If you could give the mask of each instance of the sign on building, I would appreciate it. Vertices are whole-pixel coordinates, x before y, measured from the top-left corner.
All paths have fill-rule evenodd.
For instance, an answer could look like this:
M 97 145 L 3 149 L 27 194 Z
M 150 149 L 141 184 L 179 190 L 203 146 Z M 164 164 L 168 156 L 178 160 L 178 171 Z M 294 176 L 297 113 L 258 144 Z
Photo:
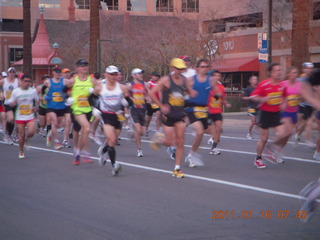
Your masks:
M 267 63 L 268 61 L 268 38 L 267 33 L 258 33 L 258 50 L 259 58 L 258 58 L 260 63 Z

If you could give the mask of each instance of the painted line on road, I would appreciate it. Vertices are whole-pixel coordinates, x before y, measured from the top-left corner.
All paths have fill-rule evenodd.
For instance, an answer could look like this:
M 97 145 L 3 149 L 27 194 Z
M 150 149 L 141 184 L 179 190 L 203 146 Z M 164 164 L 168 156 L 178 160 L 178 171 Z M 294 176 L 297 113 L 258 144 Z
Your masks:
M 260 192 L 270 194 L 286 197 L 297 199 L 305 199 L 305 198 L 298 195 L 269 189 L 252 186 L 223 180 L 211 178 L 203 177 L 195 175 L 189 174 L 185 174 L 186 177 L 193 179 L 220 184 L 239 188 L 244 189 Z M 156 168 L 135 164 L 119 161 L 117 161 L 123 165 L 135 168 L 147 170 L 157 172 L 169 174 L 172 174 L 172 172 L 167 170 Z M 48 152 L 57 153 L 67 155 L 73 155 L 73 153 L 65 152 L 60 151 L 51 149 L 44 148 L 32 146 L 29 146 L 30 149 L 33 149 Z M 99 158 L 97 157 L 92 157 L 92 159 L 99 160 Z M 7 144 L 5 142 L 1 141 L 0 142 L 0 143 L 5 144 Z M 320 203 L 320 199 L 316 201 Z M 18 146 L 18 143 L 13 145 Z

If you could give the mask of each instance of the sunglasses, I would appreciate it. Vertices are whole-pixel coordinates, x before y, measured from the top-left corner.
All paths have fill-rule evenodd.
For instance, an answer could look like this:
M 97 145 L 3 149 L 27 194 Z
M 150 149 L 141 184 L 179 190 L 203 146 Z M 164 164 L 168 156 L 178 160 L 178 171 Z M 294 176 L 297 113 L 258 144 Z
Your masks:
M 61 73 L 61 70 L 54 70 L 55 73 Z
M 29 80 L 22 80 L 27 83 L 31 83 L 33 81 Z
M 117 76 L 119 74 L 117 73 L 110 73 L 111 76 Z
M 207 65 L 201 65 L 203 66 L 199 66 L 199 68 L 209 68 L 209 66 Z
M 79 67 L 87 67 L 89 65 L 87 64 L 81 64 L 83 65 L 79 65 Z

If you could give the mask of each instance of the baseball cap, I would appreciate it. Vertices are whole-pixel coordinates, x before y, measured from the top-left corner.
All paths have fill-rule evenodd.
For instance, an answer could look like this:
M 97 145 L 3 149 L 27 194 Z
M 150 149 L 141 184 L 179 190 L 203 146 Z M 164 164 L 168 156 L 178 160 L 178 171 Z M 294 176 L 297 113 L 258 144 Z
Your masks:
M 8 76 L 6 72 L 2 72 L 2 77 L 7 77 Z
M 151 76 L 155 76 L 160 77 L 160 74 L 157 72 L 155 71 L 151 73 Z
M 185 60 L 183 60 L 179 58 L 173 58 L 170 63 L 170 66 L 174 67 L 178 69 L 186 69 L 187 67 L 184 61 Z
M 209 76 L 213 76 L 215 72 L 216 73 L 221 73 L 217 70 L 213 69 L 212 71 L 211 69 L 208 73 Z
M 314 68 L 314 64 L 310 62 L 305 62 L 302 64 L 302 68 Z
M 179 58 L 185 61 L 188 60 L 190 61 L 190 57 L 186 55 L 184 55 Z
M 84 59 L 78 59 L 76 62 L 76 66 L 84 66 L 90 64 Z
M 61 72 L 64 73 L 69 73 L 70 71 L 68 68 L 64 68 L 64 70 L 63 68 Z
M 18 79 L 21 79 L 24 74 L 25 73 L 20 73 L 17 75 Z
M 54 72 L 59 71 L 61 72 L 61 68 L 57 66 L 53 68 L 53 70 Z
M 11 68 L 8 68 L 7 72 L 11 72 L 12 71 L 16 72 L 16 69 L 13 67 L 9 67 Z
M 138 68 L 134 68 L 131 73 L 132 75 L 141 73 L 145 72 L 143 70 Z
M 114 73 L 119 73 L 119 69 L 115 66 L 113 65 L 111 65 L 107 67 L 105 71 L 107 73 L 111 73 L 109 74 Z

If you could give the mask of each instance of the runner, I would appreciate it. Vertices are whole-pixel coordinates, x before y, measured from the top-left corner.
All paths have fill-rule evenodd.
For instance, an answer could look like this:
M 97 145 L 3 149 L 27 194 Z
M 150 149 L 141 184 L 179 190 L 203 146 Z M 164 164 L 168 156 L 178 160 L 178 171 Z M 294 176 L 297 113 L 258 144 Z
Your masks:
M 196 65 L 197 74 L 187 79 L 187 83 L 188 89 L 192 89 L 192 91 L 195 91 L 195 98 L 189 98 L 186 102 L 187 107 L 185 110 L 187 114 L 191 125 L 195 130 L 195 137 L 191 149 L 189 153 L 185 159 L 185 162 L 191 167 L 202 166 L 203 162 L 200 155 L 197 152 L 203 138 L 205 131 L 208 130 L 208 111 L 207 107 L 209 94 L 211 90 L 210 77 L 208 74 L 209 70 L 209 61 L 205 59 L 199 59 Z
M 260 127 L 260 138 L 257 144 L 256 150 L 258 155 L 254 161 L 254 165 L 258 168 L 267 168 L 262 159 L 262 154 L 269 137 L 269 128 L 275 128 L 276 135 L 284 136 L 283 129 L 279 126 L 281 126 L 281 105 L 283 101 L 284 93 L 284 87 L 280 84 L 282 73 L 282 67 L 277 63 L 273 63 L 268 66 L 267 72 L 268 71 L 270 77 L 258 84 L 257 88 L 253 92 L 251 96 L 252 100 L 259 102 L 260 106 L 259 105 L 258 121 L 257 121 Z M 276 163 L 276 160 L 273 158 L 269 158 L 267 155 L 266 158 L 269 162 Z
M 16 106 L 17 110 L 15 116 L 16 122 L 18 126 L 19 132 L 19 148 L 20 150 L 19 155 L 19 159 L 25 158 L 24 151 L 24 145 L 28 143 L 29 139 L 33 136 L 36 130 L 35 117 L 35 113 L 37 112 L 39 103 L 39 98 L 37 93 L 35 89 L 30 87 L 31 81 L 30 75 L 24 74 L 21 79 L 20 83 L 21 85 L 11 93 L 10 99 L 7 100 L 7 104 L 11 107 Z M 27 134 L 26 133 L 26 128 L 28 129 Z
M 181 56 L 180 59 L 182 59 L 185 63 L 187 67 L 187 69 L 181 74 L 187 78 L 193 77 L 197 73 L 195 69 L 192 68 L 191 60 L 189 56 L 185 55 L 183 56 Z
M 3 88 L 4 98 L 4 104 L 6 116 L 6 123 L 5 134 L 6 134 L 4 139 L 6 143 L 12 145 L 13 143 L 12 133 L 14 129 L 15 124 L 14 121 L 14 112 L 15 108 L 8 105 L 7 102 L 9 100 L 13 90 L 17 89 L 19 86 L 18 78 L 16 78 L 16 71 L 14 67 L 10 67 L 7 71 L 8 76 L 0 81 L 0 86 L 4 87 Z
M 119 71 L 116 66 L 111 65 L 106 68 L 105 75 L 105 79 L 99 84 L 95 86 L 94 94 L 99 97 L 99 104 L 100 110 L 94 108 L 93 111 L 96 114 L 101 116 L 103 123 L 103 128 L 106 138 L 105 143 L 99 148 L 98 153 L 100 158 L 99 162 L 101 166 L 106 165 L 106 153 L 108 152 L 109 157 L 112 165 L 112 174 L 117 175 L 121 169 L 121 165 L 116 162 L 116 151 L 115 147 L 117 142 L 118 132 L 120 131 L 121 123 L 124 119 L 122 107 L 123 102 L 126 102 L 123 97 L 129 97 L 129 92 L 125 85 L 120 84 L 117 82 L 117 78 Z
M 210 151 L 209 154 L 214 155 L 220 155 L 221 153 L 217 148 L 217 146 L 220 141 L 222 130 L 223 116 L 222 118 L 223 106 L 230 107 L 232 106 L 226 101 L 226 95 L 224 86 L 220 82 L 222 77 L 221 73 L 217 70 L 212 70 L 207 74 L 210 76 L 211 84 L 212 89 L 209 94 L 208 105 L 209 118 L 212 123 L 212 127 L 211 132 L 212 130 L 212 135 L 213 143 Z
M 0 135 L 3 134 L 4 134 L 5 137 L 5 133 L 6 123 L 5 113 L 4 104 L 3 106 L 4 98 L 3 88 L 4 87 L 0 86 L 0 114 L 1 128 Z M 2 72 L 2 74 L 0 74 L 0 83 L 2 79 L 7 76 L 7 74 L 6 72 Z
M 161 118 L 160 120 L 161 115 L 159 106 L 151 101 L 152 102 L 148 101 L 150 102 L 147 102 L 147 106 L 146 125 L 146 137 L 150 136 L 149 135 L 149 131 L 148 131 L 151 120 L 154 113 L 156 114 L 156 131 L 159 131 L 161 126 Z M 150 81 L 148 81 L 147 85 L 150 90 L 156 86 L 157 85 L 160 78 L 160 77 L 159 73 L 155 72 L 152 72 Z M 159 100 L 161 99 L 160 93 L 156 93 L 158 94 L 156 95 Z
M 248 102 L 247 113 L 249 117 L 251 122 L 250 123 L 247 135 L 246 134 L 247 139 L 253 139 L 252 129 L 256 126 L 257 104 L 258 106 L 257 102 L 251 100 L 250 97 L 251 93 L 254 91 L 257 86 L 258 82 L 258 77 L 256 76 L 252 76 L 249 78 L 249 82 L 250 86 L 245 89 L 244 90 L 243 96 L 242 99 L 244 100 L 248 100 Z
M 53 77 L 49 81 L 48 87 L 48 91 L 44 99 L 47 101 L 47 112 L 48 116 L 49 124 L 51 124 L 51 132 L 48 133 L 47 140 L 47 146 L 51 146 L 52 142 L 51 141 L 51 133 L 54 143 L 54 149 L 58 150 L 64 146 L 59 142 L 58 135 L 58 128 L 66 112 L 66 106 L 64 100 L 64 95 L 63 90 L 67 83 L 67 80 L 61 77 L 61 69 L 58 67 L 53 68 L 53 69 Z
M 50 80 L 50 77 L 46 75 L 45 74 L 42 78 L 42 80 L 43 84 L 38 85 L 36 89 L 40 100 L 39 111 L 38 109 L 39 127 L 39 135 L 42 137 L 46 137 L 47 135 L 48 134 L 44 132 L 44 129 L 49 122 L 50 122 L 47 115 L 47 103 L 44 97 L 47 93 Z
M 85 163 L 90 163 L 94 162 L 90 159 L 89 146 L 90 121 L 92 114 L 92 109 L 88 101 L 88 97 L 90 96 L 90 92 L 95 84 L 95 79 L 91 77 L 88 73 L 88 62 L 83 59 L 79 59 L 76 63 L 76 68 L 78 75 L 68 81 L 67 86 L 72 89 L 71 92 L 71 97 L 67 101 L 69 104 L 72 103 L 71 107 L 74 118 L 74 129 L 73 133 L 74 145 L 74 158 L 73 165 L 80 165 L 80 157 L 83 156 Z M 79 136 L 80 129 L 82 134 Z
M 151 99 L 159 106 L 162 113 L 163 121 L 164 135 L 156 134 L 152 140 L 151 147 L 154 149 L 158 149 L 161 144 L 168 146 L 172 146 L 175 141 L 176 146 L 175 167 L 172 176 L 178 178 L 183 178 L 184 174 L 181 170 L 181 165 L 184 149 L 184 137 L 186 125 L 185 120 L 186 114 L 184 110 L 185 99 L 188 94 L 186 84 L 186 78 L 181 74 L 187 67 L 184 61 L 178 58 L 172 58 L 170 65 L 171 75 L 162 77 L 159 81 L 159 84 L 153 88 L 150 94 Z M 159 101 L 156 95 L 157 92 L 162 92 L 162 102 Z
M 132 71 L 133 82 L 132 80 L 128 85 L 128 89 L 130 90 L 133 104 L 130 108 L 130 113 L 133 121 L 135 142 L 137 146 L 137 157 L 143 157 L 143 152 L 141 146 L 141 136 L 144 136 L 146 122 L 145 124 L 146 106 L 146 98 L 148 94 L 148 89 L 143 80 L 143 70 L 136 68 L 132 70 Z
M 71 116 L 72 110 L 70 106 L 66 106 L 65 110 L 64 119 L 63 139 L 62 145 L 66 148 L 71 148 L 70 144 L 69 137 L 70 134 L 72 121 Z M 65 82 L 69 81 L 71 73 L 69 69 L 68 68 L 64 68 L 63 70 L 62 68 L 61 75 Z M 64 95 L 65 100 L 67 96 L 66 94 L 65 94 Z

